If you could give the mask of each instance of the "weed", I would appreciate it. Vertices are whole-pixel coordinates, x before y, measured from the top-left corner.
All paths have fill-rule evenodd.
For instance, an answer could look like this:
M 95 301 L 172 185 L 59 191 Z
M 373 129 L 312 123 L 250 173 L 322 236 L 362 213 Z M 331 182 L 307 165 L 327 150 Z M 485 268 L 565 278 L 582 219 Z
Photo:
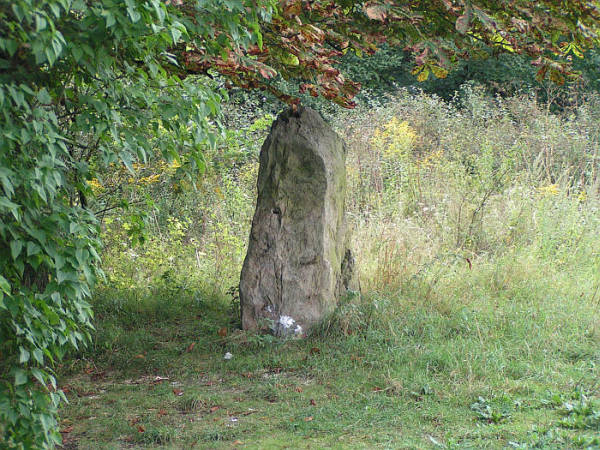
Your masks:
M 486 422 L 489 423 L 497 424 L 504 421 L 510 417 L 513 409 L 513 405 L 507 404 L 504 398 L 499 401 L 493 401 L 492 403 L 480 396 L 477 401 L 471 405 L 471 410 L 475 412 L 477 418 Z
M 578 401 L 573 403 L 569 402 L 564 403 L 561 411 L 565 416 L 560 422 L 560 426 L 571 429 L 586 430 L 588 429 L 600 431 L 600 402 L 594 401 L 582 395 L 582 396 Z

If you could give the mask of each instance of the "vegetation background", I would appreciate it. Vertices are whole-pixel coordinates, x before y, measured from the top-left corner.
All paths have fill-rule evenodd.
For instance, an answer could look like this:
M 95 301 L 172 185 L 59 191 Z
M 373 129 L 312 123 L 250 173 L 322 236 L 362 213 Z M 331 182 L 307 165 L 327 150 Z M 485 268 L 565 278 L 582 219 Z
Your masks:
M 242 444 L 251 448 L 310 447 L 358 447 L 593 448 L 599 445 L 600 407 L 597 372 L 599 335 L 598 254 L 598 153 L 600 99 L 593 90 L 530 90 L 503 97 L 489 93 L 493 87 L 467 82 L 449 100 L 408 87 L 371 98 L 365 96 L 364 107 L 346 113 L 336 111 L 332 123 L 348 144 L 348 210 L 363 293 L 345 299 L 333 317 L 305 341 L 283 341 L 239 332 L 239 307 L 236 289 L 253 211 L 258 151 L 279 106 L 260 96 L 232 95 L 227 121 L 228 129 L 207 159 L 209 168 L 196 188 L 175 176 L 175 168 L 161 164 L 137 166 L 134 177 L 121 168 L 111 176 L 127 178 L 130 204 L 150 197 L 155 207 L 148 211 L 144 245 L 136 245 L 127 216 L 106 214 L 103 227 L 105 281 L 94 298 L 96 332 L 90 350 L 72 356 L 64 369 L 69 401 L 62 414 L 63 437 L 82 448 L 127 446 L 227 448 Z M 98 184 L 98 194 L 111 186 Z
M 600 103 L 596 51 L 579 58 L 580 47 L 573 41 L 565 51 L 583 77 L 569 84 L 557 66 L 550 70 L 556 85 L 542 81 L 526 58 L 485 48 L 447 74 L 430 60 L 415 69 L 410 52 L 386 46 L 369 59 L 354 47 L 337 66 L 364 86 L 352 111 L 304 93 L 301 101 L 319 110 L 348 143 L 348 210 L 362 291 L 344 298 L 336 312 L 305 340 L 287 340 L 240 332 L 237 286 L 253 212 L 259 148 L 282 105 L 275 97 L 303 87 L 290 76 L 275 79 L 266 91 L 230 88 L 227 75 L 213 71 L 185 77 L 174 69 L 173 47 L 185 53 L 209 34 L 204 21 L 187 21 L 159 2 L 84 2 L 20 0 L 0 7 L 0 136 L 0 447 L 17 448 L 158 448 L 280 448 L 284 447 L 383 448 L 539 448 L 600 447 L 598 234 L 600 230 L 598 161 Z M 248 50 L 261 38 L 257 24 L 268 22 L 275 4 L 261 1 L 260 17 L 250 9 L 230 10 L 214 2 L 205 17 L 236 35 L 235 44 Z M 231 51 L 229 41 L 208 39 L 211 56 Z M 284 54 L 279 61 L 282 74 L 303 68 Z

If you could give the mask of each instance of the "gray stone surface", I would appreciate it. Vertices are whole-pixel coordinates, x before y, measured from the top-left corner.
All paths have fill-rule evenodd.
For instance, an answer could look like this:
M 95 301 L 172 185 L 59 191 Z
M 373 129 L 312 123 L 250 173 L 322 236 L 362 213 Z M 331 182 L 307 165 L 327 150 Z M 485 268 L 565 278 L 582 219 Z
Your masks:
M 334 310 L 340 296 L 344 294 L 352 278 L 354 259 L 346 247 L 346 234 L 344 201 L 346 188 L 345 149 L 343 141 L 324 121 L 318 113 L 308 108 L 300 107 L 297 112 L 289 110 L 282 113 L 275 122 L 261 150 L 258 180 L 258 199 L 250 236 L 248 251 L 241 274 L 240 295 L 243 329 L 271 329 L 276 335 L 303 334 Z

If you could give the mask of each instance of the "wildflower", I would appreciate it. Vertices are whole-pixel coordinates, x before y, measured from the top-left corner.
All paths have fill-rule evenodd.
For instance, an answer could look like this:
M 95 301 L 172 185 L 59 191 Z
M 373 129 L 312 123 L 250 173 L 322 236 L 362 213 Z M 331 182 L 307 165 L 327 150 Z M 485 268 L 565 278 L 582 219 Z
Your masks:
M 543 196 L 554 196 L 558 194 L 559 193 L 559 189 L 558 184 L 551 184 L 549 185 L 540 187 L 538 190 Z
M 285 329 L 290 329 L 288 328 L 292 327 L 295 322 L 295 321 L 292 317 L 288 316 L 282 315 L 279 320 L 280 325 Z

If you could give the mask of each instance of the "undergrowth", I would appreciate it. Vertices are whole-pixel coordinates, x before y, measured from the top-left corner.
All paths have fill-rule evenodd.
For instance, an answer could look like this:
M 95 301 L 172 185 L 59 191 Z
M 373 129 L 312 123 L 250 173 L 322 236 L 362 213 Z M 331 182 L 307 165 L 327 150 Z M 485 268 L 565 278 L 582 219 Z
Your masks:
M 145 246 L 132 248 L 122 221 L 116 216 L 105 227 L 107 283 L 95 297 L 96 329 L 92 346 L 72 357 L 62 370 L 61 386 L 71 402 L 62 412 L 64 444 L 88 448 L 154 447 L 173 448 L 226 448 L 241 445 L 251 448 L 508 448 L 595 448 L 600 446 L 600 386 L 597 375 L 600 356 L 599 234 L 597 156 L 599 131 L 595 98 L 558 117 L 530 98 L 490 99 L 469 86 L 455 104 L 432 97 L 402 93 L 383 110 L 355 112 L 339 120 L 348 146 L 348 211 L 362 292 L 343 298 L 334 314 L 303 340 L 284 340 L 240 331 L 236 286 L 250 224 L 257 147 L 206 176 L 200 200 L 191 190 L 171 199 L 171 209 L 153 214 Z M 264 120 L 251 131 L 267 130 Z

